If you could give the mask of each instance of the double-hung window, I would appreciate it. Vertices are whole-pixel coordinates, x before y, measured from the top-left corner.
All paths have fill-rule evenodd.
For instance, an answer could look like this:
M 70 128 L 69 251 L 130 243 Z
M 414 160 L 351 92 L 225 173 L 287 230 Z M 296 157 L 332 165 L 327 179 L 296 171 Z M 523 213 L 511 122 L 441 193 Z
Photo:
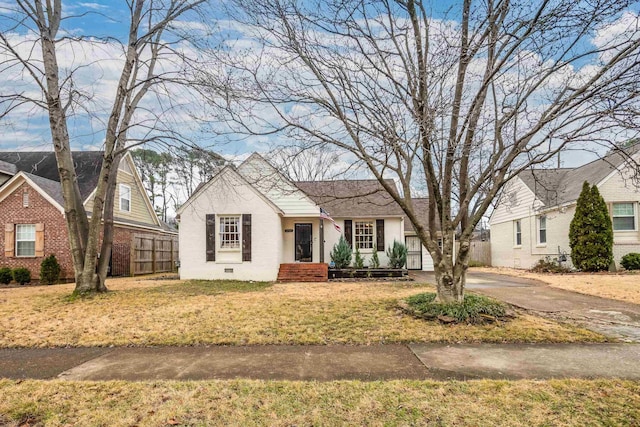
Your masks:
M 36 229 L 35 224 L 18 224 L 15 229 L 16 233 L 16 256 L 21 257 L 31 257 L 35 256 L 36 236 Z
M 220 249 L 236 249 L 240 248 L 240 216 L 219 216 L 220 238 Z
M 129 212 L 131 211 L 131 187 L 124 184 L 119 184 L 120 211 Z
M 514 223 L 514 240 L 515 246 L 521 246 L 522 244 L 522 235 L 521 220 L 515 220 Z
M 355 221 L 355 242 L 356 248 L 361 249 L 373 249 L 374 243 L 374 221 Z
M 547 240 L 547 219 L 546 215 L 542 215 L 538 217 L 538 243 L 541 244 L 546 244 Z
M 613 203 L 613 231 L 631 231 L 635 230 L 635 212 L 634 203 L 629 202 L 627 203 Z

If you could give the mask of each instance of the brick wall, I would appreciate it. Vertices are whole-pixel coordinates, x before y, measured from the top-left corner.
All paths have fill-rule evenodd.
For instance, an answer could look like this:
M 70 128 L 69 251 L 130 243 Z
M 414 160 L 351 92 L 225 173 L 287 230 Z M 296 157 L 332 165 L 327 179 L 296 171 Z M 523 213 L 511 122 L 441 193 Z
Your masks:
M 6 257 L 4 252 L 5 224 L 29 224 L 44 223 L 44 256 L 55 254 L 62 268 L 62 278 L 73 278 L 73 267 L 66 228 L 66 222 L 62 213 L 27 183 L 24 183 L 5 199 L 0 202 L 0 249 L 0 267 L 8 267 L 12 268 L 21 267 L 29 268 L 34 279 L 39 277 L 40 267 L 43 257 Z M 23 207 L 23 192 L 29 193 L 29 207 Z

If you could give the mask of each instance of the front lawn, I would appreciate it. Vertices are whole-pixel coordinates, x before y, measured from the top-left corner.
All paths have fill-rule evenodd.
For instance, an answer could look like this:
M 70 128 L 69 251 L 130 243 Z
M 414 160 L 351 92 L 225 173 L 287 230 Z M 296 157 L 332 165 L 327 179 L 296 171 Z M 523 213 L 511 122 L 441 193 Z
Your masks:
M 365 382 L 351 381 L 319 382 L 254 381 L 250 380 L 175 382 L 102 382 L 20 381 L 0 380 L 0 425 L 49 425 L 116 426 L 207 425 L 276 426 L 309 425 L 320 426 L 355 425 L 514 426 L 577 426 L 598 425 L 635 426 L 640 418 L 640 383 L 620 380 L 481 381 L 458 382 L 410 381 Z
M 239 282 L 168 281 L 140 278 L 108 280 L 109 293 L 85 299 L 69 297 L 74 285 L 44 286 L 0 290 L 0 347 L 101 346 L 123 346 L 223 344 L 239 345 L 272 344 L 324 344 L 339 343 L 362 344 L 400 342 L 596 342 L 606 340 L 603 336 L 589 331 L 528 315 L 503 323 L 480 325 L 448 325 L 416 319 L 403 313 L 397 307 L 397 300 L 433 289 L 428 286 L 409 283 L 330 283 L 274 284 Z
M 529 271 L 502 267 L 484 267 L 472 269 L 475 271 L 496 273 L 535 279 L 548 284 L 553 287 L 590 295 L 633 303 L 640 304 L 640 273 L 636 272 L 612 273 L 575 273 L 563 274 L 541 273 L 533 273 Z

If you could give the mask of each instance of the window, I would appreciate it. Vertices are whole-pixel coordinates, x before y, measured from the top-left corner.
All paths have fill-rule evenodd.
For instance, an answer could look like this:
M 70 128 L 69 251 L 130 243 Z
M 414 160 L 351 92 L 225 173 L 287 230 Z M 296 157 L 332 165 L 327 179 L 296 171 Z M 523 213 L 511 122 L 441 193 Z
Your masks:
M 546 219 L 547 219 L 545 215 L 543 215 L 538 218 L 538 243 L 541 244 L 546 244 L 547 240 L 546 230 Z
M 635 216 L 634 203 L 613 203 L 613 231 L 631 231 L 635 230 Z
M 16 256 L 21 257 L 31 257 L 35 256 L 36 228 L 34 224 L 17 224 L 16 227 Z
M 517 220 L 515 221 L 514 222 L 514 234 L 515 246 L 521 246 L 522 244 L 522 235 L 521 224 L 521 220 Z
M 119 189 L 120 207 L 120 211 L 131 212 L 131 189 L 128 185 L 120 184 Z
M 240 231 L 239 226 L 240 220 L 240 216 L 219 216 L 220 234 L 220 249 L 235 249 L 240 248 Z
M 355 240 L 356 248 L 361 249 L 373 249 L 374 235 L 374 225 L 373 221 L 355 221 Z

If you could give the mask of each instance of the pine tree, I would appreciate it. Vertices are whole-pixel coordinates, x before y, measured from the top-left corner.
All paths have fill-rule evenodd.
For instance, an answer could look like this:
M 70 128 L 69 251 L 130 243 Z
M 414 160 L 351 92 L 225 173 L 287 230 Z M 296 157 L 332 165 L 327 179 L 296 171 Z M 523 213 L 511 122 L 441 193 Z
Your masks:
M 352 256 L 352 251 L 351 247 L 348 243 L 341 235 L 338 243 L 334 245 L 333 249 L 330 255 L 331 260 L 334 262 L 336 268 L 345 268 L 349 266 L 351 262 Z
M 570 226 L 569 237 L 572 261 L 575 267 L 583 271 L 600 271 L 608 269 L 613 259 L 613 234 L 612 225 L 607 206 L 595 185 L 590 188 L 589 184 L 585 181 L 580 195 L 577 202 L 576 211 Z
M 361 254 L 358 247 L 356 246 L 354 263 L 354 267 L 360 269 L 364 268 L 364 259 Z

